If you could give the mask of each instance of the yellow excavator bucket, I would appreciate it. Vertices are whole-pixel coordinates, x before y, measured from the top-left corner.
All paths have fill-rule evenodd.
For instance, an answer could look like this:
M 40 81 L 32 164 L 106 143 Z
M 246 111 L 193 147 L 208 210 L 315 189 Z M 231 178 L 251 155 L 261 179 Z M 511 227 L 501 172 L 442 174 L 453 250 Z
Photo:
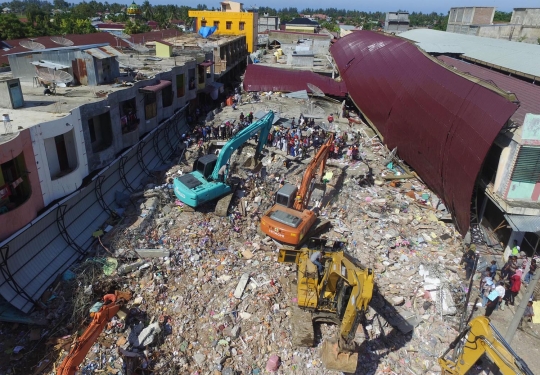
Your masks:
M 356 371 L 358 360 L 358 353 L 342 351 L 340 351 L 339 347 L 337 342 L 324 341 L 321 348 L 321 358 L 324 365 L 326 369 L 331 370 L 340 371 L 348 373 L 355 373 Z

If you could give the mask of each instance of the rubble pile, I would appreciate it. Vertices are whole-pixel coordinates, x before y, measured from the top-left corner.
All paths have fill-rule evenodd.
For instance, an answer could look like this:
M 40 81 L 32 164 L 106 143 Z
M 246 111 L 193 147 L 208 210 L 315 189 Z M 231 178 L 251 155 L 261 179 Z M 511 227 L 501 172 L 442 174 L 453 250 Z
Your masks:
M 124 208 L 122 220 L 106 226 L 92 259 L 105 259 L 92 285 L 78 285 L 96 300 L 103 297 L 101 284 L 107 282 L 108 293 L 115 288 L 130 291 L 134 296 L 110 323 L 94 345 L 81 366 L 80 374 L 208 374 L 219 375 L 276 373 L 287 374 L 333 374 L 322 365 L 318 348 L 292 347 L 290 314 L 297 300 L 290 287 L 296 279 L 296 266 L 277 262 L 278 244 L 258 231 L 260 217 L 272 203 L 273 195 L 282 180 L 298 184 L 307 160 L 293 162 L 291 166 L 283 165 L 288 156 L 270 147 L 263 161 L 264 171 L 254 174 L 236 169 L 244 179 L 231 204 L 231 214 L 224 218 L 213 215 L 211 203 L 194 211 L 177 200 L 172 190 L 172 178 L 190 170 L 193 160 L 203 152 L 194 145 L 185 153 L 186 159 L 144 181 L 144 189 L 130 195 L 118 193 L 116 202 Z M 361 264 L 374 270 L 376 289 L 365 324 L 359 327 L 355 337 L 360 349 L 357 374 L 433 374 L 441 372 L 436 359 L 455 337 L 466 290 L 460 264 L 463 252 L 460 238 L 439 199 L 397 159 L 388 160 L 389 152 L 377 142 L 363 142 L 362 161 L 329 160 L 326 171 L 332 171 L 319 216 L 331 221 L 332 227 L 324 236 L 348 243 L 348 250 Z M 322 324 L 316 342 L 338 335 L 338 327 Z M 214 122 L 235 115 L 227 109 L 215 117 Z M 62 332 L 71 342 L 79 326 Z M 237 162 L 253 154 L 253 150 L 246 146 Z M 358 139 L 367 131 L 355 125 Z M 60 348 L 59 363 L 66 353 Z M 341 129 L 350 129 L 344 121 Z

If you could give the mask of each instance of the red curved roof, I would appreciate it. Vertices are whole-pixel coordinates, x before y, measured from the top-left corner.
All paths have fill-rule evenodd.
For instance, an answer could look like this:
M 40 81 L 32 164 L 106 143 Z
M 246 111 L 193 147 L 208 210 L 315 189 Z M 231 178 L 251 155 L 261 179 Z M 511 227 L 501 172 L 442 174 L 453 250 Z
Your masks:
M 470 203 L 474 184 L 488 150 L 502 127 L 516 110 L 518 106 L 497 93 L 460 76 L 433 61 L 408 41 L 370 31 L 358 31 L 340 39 L 330 49 L 343 79 L 349 89 L 349 94 L 357 106 L 379 131 L 390 149 L 398 147 L 398 155 L 414 168 L 431 189 L 441 197 L 453 215 L 460 233 L 466 234 L 470 223 Z
M 276 91 L 291 92 L 305 90 L 309 93 L 312 91 L 308 88 L 307 83 L 311 83 L 321 89 L 325 94 L 337 97 L 345 97 L 347 92 L 346 86 L 344 82 L 338 82 L 329 77 L 324 76 L 310 71 L 283 69 L 254 64 L 249 64 L 246 69 L 243 87 L 245 91 Z

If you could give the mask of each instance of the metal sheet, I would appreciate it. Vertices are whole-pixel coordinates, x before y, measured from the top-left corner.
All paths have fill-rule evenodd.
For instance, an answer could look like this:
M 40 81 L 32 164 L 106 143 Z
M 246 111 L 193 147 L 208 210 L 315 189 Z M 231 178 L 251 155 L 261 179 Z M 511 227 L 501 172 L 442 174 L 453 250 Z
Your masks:
M 517 215 L 505 214 L 504 216 L 508 223 L 514 231 L 535 233 L 540 236 L 540 217 L 536 216 Z
M 122 56 L 123 54 L 114 48 L 109 46 L 105 46 L 101 47 L 86 49 L 83 51 L 98 59 L 104 59 L 114 57 Z
M 164 88 L 172 85 L 172 82 L 167 80 L 161 80 L 160 82 L 155 85 L 146 86 L 139 89 L 139 91 L 144 92 L 157 92 L 163 89 Z
M 347 88 L 344 82 L 338 82 L 330 78 L 308 71 L 293 70 L 269 67 L 255 64 L 252 64 L 247 67 L 244 80 L 243 87 L 245 91 L 277 91 L 292 92 L 304 90 L 311 92 L 306 83 L 310 83 L 318 87 L 327 95 L 339 97 L 345 97 L 347 93 Z
M 358 31 L 338 40 L 332 47 L 331 51 L 342 78 L 346 82 L 350 97 L 383 137 L 386 145 L 391 149 L 397 147 L 399 156 L 412 166 L 435 193 L 441 197 L 453 215 L 460 233 L 466 234 L 470 223 L 470 202 L 474 184 L 487 152 L 500 130 L 517 108 L 516 104 L 509 101 L 501 95 L 452 72 L 425 55 L 414 45 L 406 40 L 369 31 Z
M 70 66 L 58 63 L 56 63 L 44 60 L 40 60 L 42 61 L 35 61 L 31 62 L 32 65 L 46 68 L 57 69 L 66 69 L 70 68 Z
M 421 48 L 430 53 L 445 53 L 458 52 L 469 58 L 485 62 L 491 65 L 495 65 L 508 70 L 523 73 L 531 76 L 540 77 L 540 48 L 536 45 L 529 43 L 523 43 L 505 40 L 506 39 L 498 39 L 426 29 L 414 29 L 400 34 L 400 37 L 408 39 L 418 43 Z
M 520 79 L 486 68 L 460 60 L 445 56 L 439 56 L 438 59 L 448 65 L 464 73 L 470 74 L 481 79 L 486 82 L 495 84 L 498 87 L 508 92 L 514 93 L 519 101 L 520 106 L 516 112 L 511 116 L 511 121 L 520 126 L 524 124 L 527 113 L 540 114 L 540 87 Z

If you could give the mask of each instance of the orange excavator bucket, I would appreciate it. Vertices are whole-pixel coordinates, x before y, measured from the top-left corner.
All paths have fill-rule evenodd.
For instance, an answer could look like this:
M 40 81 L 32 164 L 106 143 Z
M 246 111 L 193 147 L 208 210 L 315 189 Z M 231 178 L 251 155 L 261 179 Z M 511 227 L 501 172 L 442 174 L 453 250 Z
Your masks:
M 94 343 L 103 330 L 105 326 L 116 314 L 124 303 L 131 299 L 132 293 L 117 291 L 113 294 L 108 294 L 103 297 L 105 303 L 100 310 L 92 315 L 92 321 L 83 334 L 78 338 L 68 354 L 63 361 L 57 370 L 57 375 L 74 375 Z

